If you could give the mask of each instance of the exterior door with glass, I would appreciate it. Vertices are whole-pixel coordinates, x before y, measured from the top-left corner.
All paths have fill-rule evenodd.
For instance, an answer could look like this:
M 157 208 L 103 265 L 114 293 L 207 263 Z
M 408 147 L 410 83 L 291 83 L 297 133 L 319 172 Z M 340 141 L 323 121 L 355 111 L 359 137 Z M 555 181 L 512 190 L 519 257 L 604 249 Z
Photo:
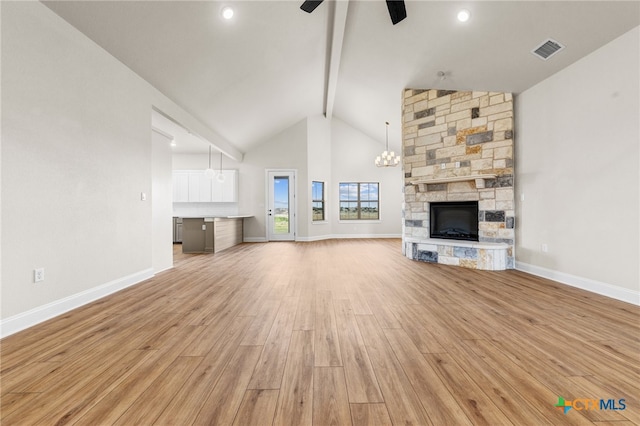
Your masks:
M 272 170 L 267 172 L 268 188 L 268 194 L 267 237 L 269 241 L 295 241 L 295 171 L 290 170 L 276 171 Z

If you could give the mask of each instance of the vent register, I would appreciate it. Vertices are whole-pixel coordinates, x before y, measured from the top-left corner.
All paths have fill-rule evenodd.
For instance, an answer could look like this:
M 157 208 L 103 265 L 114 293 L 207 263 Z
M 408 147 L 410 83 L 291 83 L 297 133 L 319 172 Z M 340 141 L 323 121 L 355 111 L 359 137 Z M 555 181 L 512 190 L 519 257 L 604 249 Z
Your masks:
M 543 60 L 547 60 L 557 53 L 566 47 L 554 39 L 547 39 L 531 51 L 531 53 Z

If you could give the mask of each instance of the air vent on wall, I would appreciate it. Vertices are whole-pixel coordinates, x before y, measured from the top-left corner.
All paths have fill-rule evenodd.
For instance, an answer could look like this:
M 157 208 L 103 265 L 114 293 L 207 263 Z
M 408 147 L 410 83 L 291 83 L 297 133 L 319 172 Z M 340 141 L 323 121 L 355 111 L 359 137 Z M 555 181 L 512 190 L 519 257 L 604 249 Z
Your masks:
M 552 56 L 566 47 L 557 41 L 552 39 L 548 39 L 532 50 L 531 52 L 535 55 L 544 60 L 548 60 Z

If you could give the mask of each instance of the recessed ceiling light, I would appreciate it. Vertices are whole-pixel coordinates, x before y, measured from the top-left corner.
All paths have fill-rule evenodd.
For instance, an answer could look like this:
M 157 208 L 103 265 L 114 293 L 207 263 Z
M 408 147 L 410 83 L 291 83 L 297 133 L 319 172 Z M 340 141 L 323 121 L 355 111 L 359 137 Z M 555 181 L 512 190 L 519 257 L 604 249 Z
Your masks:
M 221 14 L 224 19 L 229 20 L 234 16 L 234 10 L 230 6 L 226 6 L 221 9 Z
M 470 12 L 467 9 L 463 9 L 459 11 L 457 15 L 457 19 L 461 22 L 465 22 L 469 20 L 470 16 Z

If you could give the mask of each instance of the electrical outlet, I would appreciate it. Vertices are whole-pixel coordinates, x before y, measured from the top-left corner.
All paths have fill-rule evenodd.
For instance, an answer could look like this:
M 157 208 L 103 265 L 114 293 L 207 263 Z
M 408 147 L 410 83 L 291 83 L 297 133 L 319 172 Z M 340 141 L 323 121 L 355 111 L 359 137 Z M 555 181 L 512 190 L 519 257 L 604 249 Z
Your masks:
M 441 167 L 442 170 L 446 169 L 446 163 L 441 163 L 440 167 Z
M 460 162 L 458 161 L 456 162 L 455 163 L 455 168 L 460 168 Z
M 44 268 L 36 268 L 38 269 L 34 269 L 34 283 L 44 281 L 45 277 L 44 276 Z

